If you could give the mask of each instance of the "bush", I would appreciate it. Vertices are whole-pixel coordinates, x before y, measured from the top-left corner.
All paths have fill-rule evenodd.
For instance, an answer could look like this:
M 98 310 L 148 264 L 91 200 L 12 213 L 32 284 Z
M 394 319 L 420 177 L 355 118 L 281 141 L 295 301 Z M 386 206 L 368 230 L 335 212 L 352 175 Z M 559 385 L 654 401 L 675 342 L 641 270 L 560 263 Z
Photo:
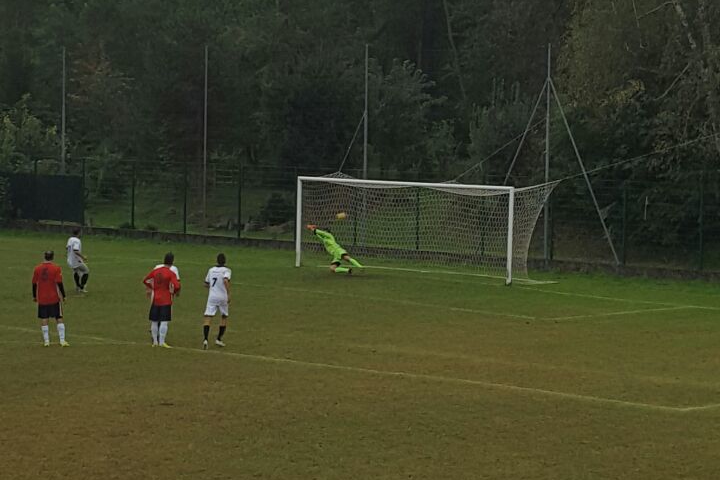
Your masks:
M 279 193 L 273 193 L 268 199 L 265 205 L 260 212 L 259 220 L 261 224 L 266 226 L 271 225 L 279 225 L 287 222 L 293 219 L 295 214 L 295 210 L 292 202 Z

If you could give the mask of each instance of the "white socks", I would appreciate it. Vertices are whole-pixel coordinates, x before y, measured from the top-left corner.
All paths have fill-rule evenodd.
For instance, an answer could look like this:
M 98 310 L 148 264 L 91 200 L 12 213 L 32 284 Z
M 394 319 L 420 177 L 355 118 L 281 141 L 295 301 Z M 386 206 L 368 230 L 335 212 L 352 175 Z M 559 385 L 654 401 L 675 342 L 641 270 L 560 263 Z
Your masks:
M 157 345 L 158 343 L 158 322 L 152 321 L 151 322 L 151 332 L 152 340 L 153 344 Z
M 159 331 L 159 341 L 160 345 L 165 343 L 165 339 L 168 331 L 168 322 L 164 321 L 165 322 L 160 322 Z M 158 322 L 154 322 L 155 325 Z
M 57 330 L 59 338 L 60 343 L 65 342 L 65 327 L 64 323 L 57 323 Z M 49 325 L 42 325 L 41 327 L 44 343 L 50 343 L 49 332 Z

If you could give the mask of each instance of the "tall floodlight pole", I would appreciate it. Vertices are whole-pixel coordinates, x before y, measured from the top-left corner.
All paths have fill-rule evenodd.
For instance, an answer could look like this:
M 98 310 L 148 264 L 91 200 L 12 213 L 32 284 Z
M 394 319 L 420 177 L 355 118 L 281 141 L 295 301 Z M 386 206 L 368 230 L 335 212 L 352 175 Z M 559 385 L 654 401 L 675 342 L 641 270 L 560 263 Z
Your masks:
M 368 133 L 368 88 L 369 78 L 369 44 L 365 44 L 365 81 L 364 104 L 364 125 L 363 162 L 363 179 L 367 179 L 368 168 L 367 155 Z
M 369 44 L 365 44 L 365 79 L 363 128 L 364 132 L 363 151 L 363 179 L 367 180 L 368 176 L 368 160 L 367 156 L 368 136 L 368 121 L 369 123 L 368 107 L 369 101 L 368 97 L 369 87 Z M 363 200 L 362 213 L 360 227 L 360 244 L 364 246 L 366 237 L 367 201 L 367 192 L 363 189 Z
M 550 153 L 550 146 L 551 96 L 551 90 L 550 86 L 551 76 L 551 44 L 548 44 L 547 55 L 547 79 L 546 112 L 545 150 L 545 183 L 549 183 Z M 547 266 L 550 259 L 549 234 L 549 198 L 544 205 L 544 260 Z
M 203 231 L 207 230 L 207 217 L 206 213 L 207 209 L 207 120 L 208 98 L 208 60 L 209 62 L 208 44 L 205 47 L 204 83 L 204 101 L 203 124 L 203 175 L 202 196 L 203 208 L 202 206 L 203 214 Z
M 60 174 L 64 175 L 66 171 L 66 48 L 63 46 L 62 53 L 62 91 L 61 114 L 61 151 Z

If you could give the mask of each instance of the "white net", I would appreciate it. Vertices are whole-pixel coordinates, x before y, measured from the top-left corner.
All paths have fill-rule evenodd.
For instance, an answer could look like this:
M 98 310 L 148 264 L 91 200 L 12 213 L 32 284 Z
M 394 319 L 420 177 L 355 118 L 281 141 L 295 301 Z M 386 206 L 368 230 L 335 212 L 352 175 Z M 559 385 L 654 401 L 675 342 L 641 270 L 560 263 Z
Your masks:
M 302 186 L 299 225 L 314 224 L 333 233 L 339 243 L 362 262 L 388 267 L 459 272 L 508 278 L 508 224 L 510 216 L 510 191 L 507 187 L 473 186 L 452 183 L 400 185 L 394 182 L 378 181 L 362 183 L 342 174 L 315 178 L 301 177 Z M 532 234 L 542 207 L 556 183 L 514 190 L 512 253 L 512 278 L 527 278 L 527 257 Z M 303 228 L 299 244 L 299 255 L 324 252 L 322 246 L 312 234 Z M 341 211 L 348 216 L 341 220 L 335 218 Z

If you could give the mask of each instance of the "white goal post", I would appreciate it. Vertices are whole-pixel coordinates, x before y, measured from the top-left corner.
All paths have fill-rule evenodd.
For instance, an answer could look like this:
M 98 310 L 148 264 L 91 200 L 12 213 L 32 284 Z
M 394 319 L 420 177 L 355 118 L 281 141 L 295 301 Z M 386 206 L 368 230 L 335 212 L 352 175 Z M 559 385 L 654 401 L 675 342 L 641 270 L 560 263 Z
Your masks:
M 365 263 L 374 264 L 369 258 L 378 259 L 377 264 L 390 268 L 472 274 L 504 278 L 508 286 L 516 278 L 527 278 L 527 256 L 532 233 L 542 208 L 556 183 L 524 188 L 501 186 L 369 180 L 357 179 L 341 174 L 320 177 L 298 176 L 297 182 L 296 223 L 295 243 L 297 267 L 301 266 L 304 253 L 321 252 L 322 246 L 304 226 L 312 223 L 331 231 L 342 246 Z M 346 218 L 338 219 L 337 213 L 346 213 Z

